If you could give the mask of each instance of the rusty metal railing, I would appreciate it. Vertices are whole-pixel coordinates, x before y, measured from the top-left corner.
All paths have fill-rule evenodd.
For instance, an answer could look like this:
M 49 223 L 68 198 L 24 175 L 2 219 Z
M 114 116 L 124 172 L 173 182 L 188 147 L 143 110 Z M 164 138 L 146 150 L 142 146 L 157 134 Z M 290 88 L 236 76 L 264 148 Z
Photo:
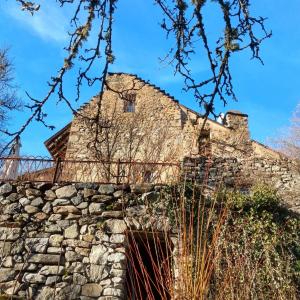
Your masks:
M 127 184 L 136 183 L 151 183 L 168 184 L 178 181 L 180 174 L 180 164 L 171 162 L 154 162 L 132 161 L 114 160 L 116 161 L 88 160 L 55 160 L 47 158 L 31 157 L 0 157 L 0 181 L 20 181 L 43 182 L 50 182 L 54 183 L 65 182 L 73 183 L 80 182 Z

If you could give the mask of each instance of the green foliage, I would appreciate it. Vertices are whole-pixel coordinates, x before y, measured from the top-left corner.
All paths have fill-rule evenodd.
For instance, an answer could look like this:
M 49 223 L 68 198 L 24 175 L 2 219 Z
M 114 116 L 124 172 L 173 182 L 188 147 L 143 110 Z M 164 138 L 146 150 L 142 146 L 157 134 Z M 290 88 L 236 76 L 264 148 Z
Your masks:
M 249 193 L 231 192 L 223 191 L 217 195 L 219 201 L 226 201 L 233 210 L 240 210 L 247 211 L 251 209 L 258 212 L 266 210 L 271 211 L 279 209 L 280 199 L 275 190 L 270 187 L 266 185 L 259 184 L 253 187 L 252 188 Z
M 299 219 L 281 206 L 279 197 L 272 188 L 262 185 L 254 186 L 249 194 L 223 192 L 218 195 L 219 200 L 227 201 L 229 208 L 229 212 L 226 223 L 223 229 L 222 237 L 219 242 L 219 248 L 220 258 L 216 264 L 216 270 L 214 280 L 214 298 L 219 299 L 233 299 L 229 297 L 233 293 L 237 299 L 296 299 L 296 295 L 300 292 L 300 223 Z M 222 295 L 217 293 L 222 290 Z

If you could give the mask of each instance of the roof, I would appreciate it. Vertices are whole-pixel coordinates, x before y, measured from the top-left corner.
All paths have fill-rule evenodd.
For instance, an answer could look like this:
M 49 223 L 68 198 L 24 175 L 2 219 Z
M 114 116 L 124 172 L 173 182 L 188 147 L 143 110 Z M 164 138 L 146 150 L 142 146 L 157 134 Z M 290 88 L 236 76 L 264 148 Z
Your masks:
M 67 148 L 67 144 L 69 137 L 71 125 L 71 121 L 63 128 L 56 133 L 44 142 L 45 145 L 51 155 L 54 159 L 63 158 L 65 157 L 66 150 Z

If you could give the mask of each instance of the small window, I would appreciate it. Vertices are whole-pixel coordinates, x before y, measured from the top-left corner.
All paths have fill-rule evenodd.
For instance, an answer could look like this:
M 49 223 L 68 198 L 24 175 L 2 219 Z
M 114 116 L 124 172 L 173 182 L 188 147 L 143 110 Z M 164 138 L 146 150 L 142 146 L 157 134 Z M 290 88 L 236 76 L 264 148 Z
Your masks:
M 123 95 L 124 103 L 124 112 L 131 112 L 131 113 L 135 112 L 135 106 L 136 98 L 136 94 L 130 93 L 125 93 L 127 94 Z
M 124 112 L 135 112 L 135 102 L 125 101 L 124 106 Z
M 150 183 L 152 179 L 152 172 L 148 170 L 144 173 L 143 180 L 145 183 Z

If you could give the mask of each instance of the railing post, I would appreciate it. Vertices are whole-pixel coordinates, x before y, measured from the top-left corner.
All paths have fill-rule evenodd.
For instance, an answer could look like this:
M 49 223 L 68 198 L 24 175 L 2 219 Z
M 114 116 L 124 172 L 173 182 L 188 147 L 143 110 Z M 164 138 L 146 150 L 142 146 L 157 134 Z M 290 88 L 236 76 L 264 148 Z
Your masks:
M 120 179 L 120 159 L 118 159 L 117 164 L 117 180 L 116 178 L 117 183 L 116 181 L 117 185 L 120 183 L 119 177 Z
M 58 173 L 61 162 L 61 158 L 59 157 L 56 161 L 55 170 L 52 182 L 53 184 L 57 182 Z

